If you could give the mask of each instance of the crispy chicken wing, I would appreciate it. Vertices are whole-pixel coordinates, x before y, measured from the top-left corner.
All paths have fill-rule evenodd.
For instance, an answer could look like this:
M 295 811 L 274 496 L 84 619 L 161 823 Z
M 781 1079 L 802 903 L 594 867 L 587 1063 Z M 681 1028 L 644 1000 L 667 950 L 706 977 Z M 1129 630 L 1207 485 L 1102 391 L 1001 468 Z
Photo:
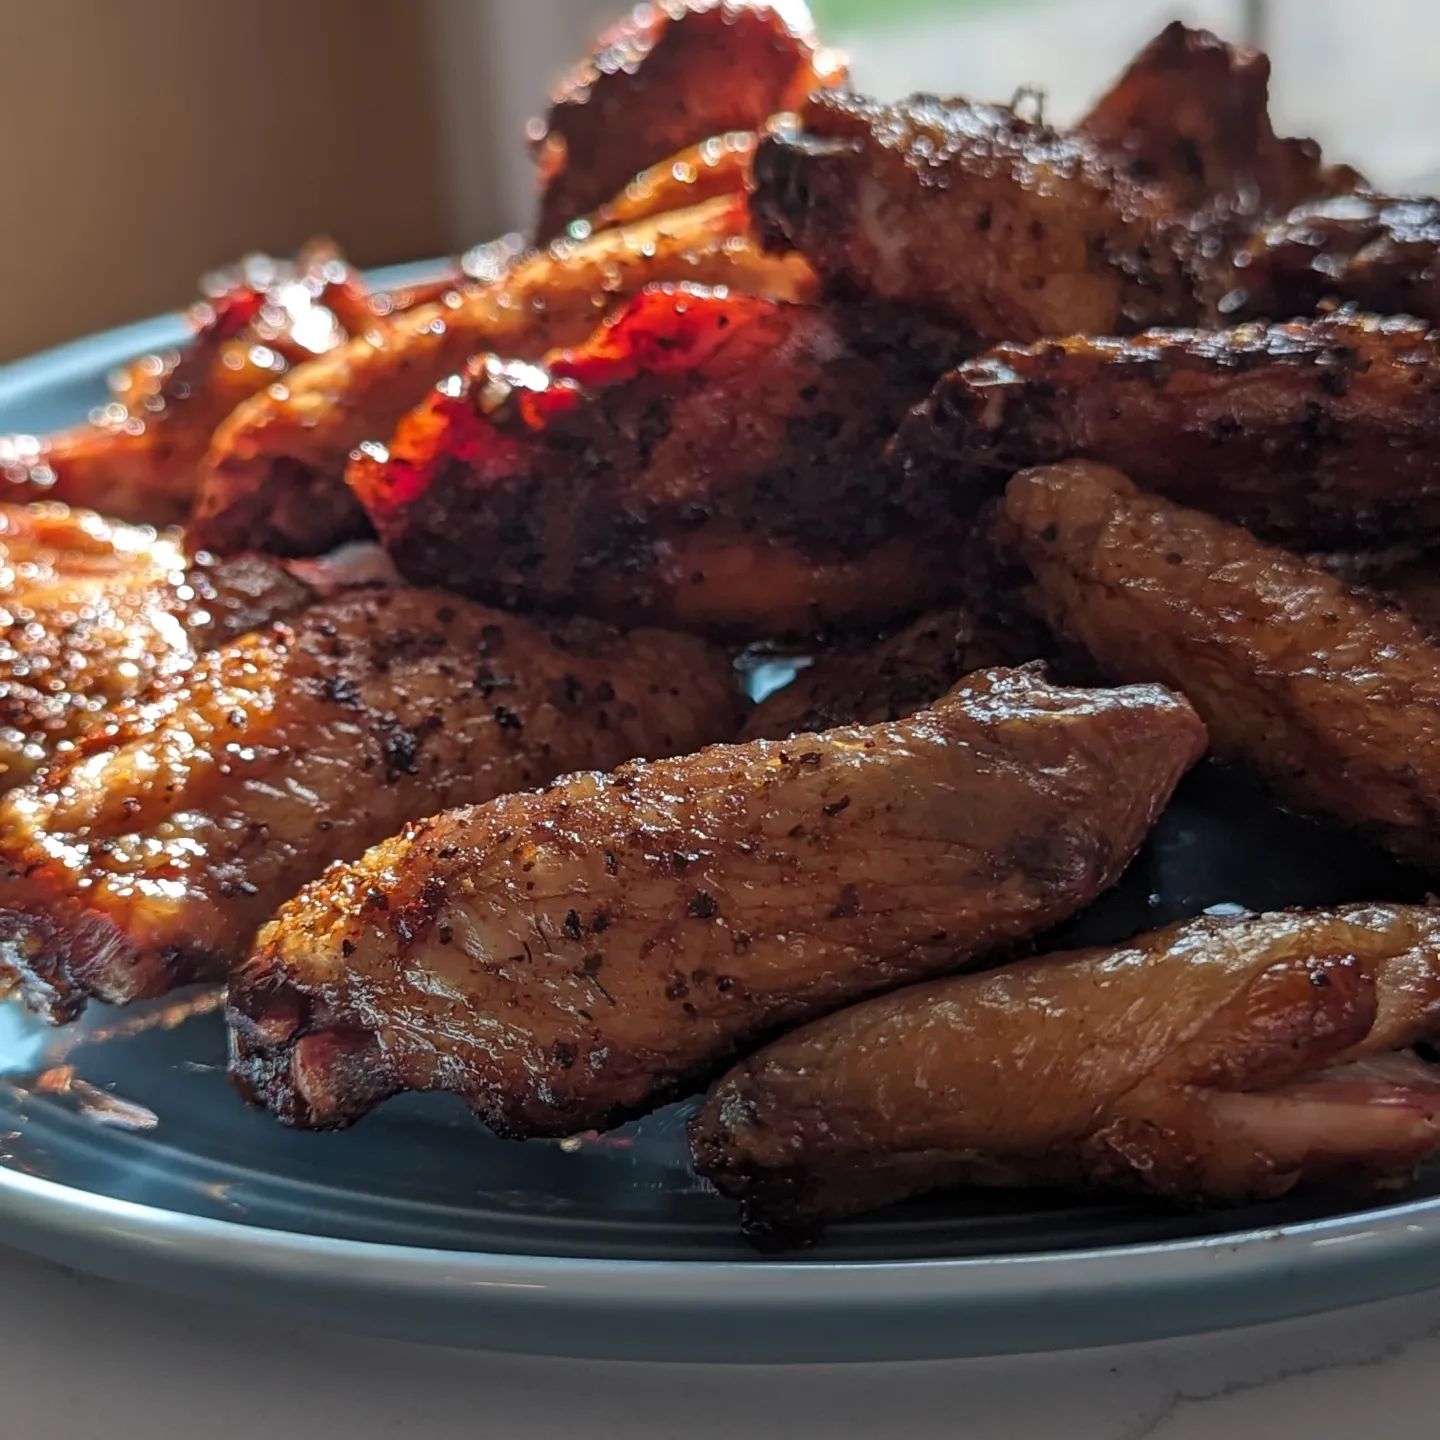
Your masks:
M 1407 860 L 1440 865 L 1440 650 L 1410 618 L 1377 600 L 1352 591 L 1332 575 L 1235 527 L 1139 491 L 1115 470 L 1077 462 L 1019 474 L 1007 488 L 999 541 L 1027 564 L 1035 579 L 1027 594 L 1041 618 L 1059 634 L 1079 645 L 1115 679 L 1161 681 L 1184 691 L 1206 721 L 1217 754 L 1246 761 L 1288 804 L 1356 826 Z
M 581 611 L 626 623 L 644 620 L 748 638 L 837 623 L 882 621 L 943 595 L 956 579 L 944 527 L 917 528 L 890 505 L 881 451 L 905 412 L 962 351 L 953 333 L 874 308 L 820 308 L 688 287 L 659 287 L 645 292 L 581 347 L 551 355 L 542 368 L 478 358 L 460 381 L 446 381 L 401 425 L 388 448 L 370 446 L 351 467 L 351 482 L 400 570 L 416 582 L 442 584 L 501 604 Z
M 1080 336 L 1028 345 L 1000 345 L 949 373 L 907 422 L 892 450 L 905 479 L 902 503 L 913 509 L 968 513 L 1016 470 L 1077 456 L 1118 466 L 1140 485 L 1290 544 L 1310 548 L 1440 535 L 1440 337 L 1410 321 L 1346 314 L 1279 325 L 1252 324 L 1224 331 L 1154 331 L 1121 340 Z
M 582 620 L 543 627 L 436 592 L 386 590 L 343 595 L 201 657 L 179 683 L 150 691 L 79 741 L 73 755 L 0 801 L 0 968 L 13 972 L 35 1007 L 68 1019 L 93 995 L 116 1003 L 157 994 L 191 979 L 220 976 L 245 953 L 258 924 L 334 859 L 352 859 L 407 821 L 453 805 L 548 781 L 569 770 L 680 752 L 735 732 L 740 704 L 729 657 L 694 639 L 651 631 L 623 636 Z
M 366 440 L 383 440 L 436 383 L 483 349 L 517 359 L 536 359 L 554 346 L 579 343 L 611 305 L 657 280 L 687 280 L 798 300 L 811 293 L 813 279 L 803 262 L 762 257 L 745 238 L 747 207 L 739 197 L 721 197 L 688 210 L 605 232 L 580 243 L 565 243 L 517 262 L 492 284 L 470 289 L 395 317 L 288 376 L 284 386 L 258 394 L 237 409 L 217 432 L 207 458 L 188 537 L 194 546 L 226 553 L 253 547 L 283 554 L 313 554 L 365 529 L 363 512 L 343 482 L 349 452 Z
M 341 1125 L 400 1089 L 454 1091 L 505 1135 L 566 1134 L 647 1109 L 702 1078 L 745 1042 L 863 995 L 957 967 L 1049 926 L 1088 903 L 1121 873 L 1182 774 L 1204 748 L 1203 730 L 1190 708 L 1156 687 L 1084 692 L 1052 687 L 1033 670 L 981 672 L 928 710 L 888 726 L 843 728 L 789 742 L 758 741 L 590 776 L 425 821 L 315 884 L 277 915 L 232 986 L 233 1072 L 243 1092 L 297 1126 Z
M 841 641 L 822 651 L 788 683 L 755 706 L 741 734 L 741 739 L 776 739 L 853 724 L 874 724 L 900 719 L 932 704 L 966 674 L 992 666 L 1020 664 L 1044 656 L 1049 646 L 1039 627 L 1022 619 L 982 613 L 967 605 L 923 616 L 893 634 L 861 643 Z
M 1419 1160 L 1440 1148 L 1440 1070 L 1400 1051 L 1440 1031 L 1440 910 L 1404 906 L 1358 906 L 1332 911 L 1199 918 L 1116 947 L 1052 955 L 992 972 L 913 987 L 820 1020 L 753 1054 L 716 1085 L 691 1127 L 696 1169 L 743 1205 L 743 1223 L 760 1244 L 805 1240 L 824 1222 L 926 1191 L 962 1185 L 1034 1185 L 1149 1192 L 1180 1200 L 1232 1203 L 1281 1195 L 1301 1183 L 1326 1182 L 1371 1188 L 1405 1180 Z
M 1189 28 L 1176 20 L 1151 41 L 1076 128 L 1076 133 L 1122 161 L 1125 173 L 1139 183 L 1163 187 L 1174 204 L 1206 238 L 1206 251 L 1219 254 L 1260 219 L 1286 212 L 1303 201 L 1353 190 L 1362 178 L 1348 167 L 1325 167 L 1314 140 L 1277 137 L 1268 111 L 1270 62 L 1263 52 L 1225 43 L 1208 31 Z
M 262 557 L 238 557 L 223 561 L 187 557 L 173 538 L 53 503 L 0 507 L 0 791 L 25 782 L 46 758 L 64 751 L 110 707 L 166 677 L 184 672 L 197 654 L 303 606 L 315 596 L 314 587 Z
M 1229 291 L 1219 303 L 1227 315 L 1286 317 L 1313 313 L 1328 302 L 1345 303 L 1379 313 L 1416 315 L 1433 325 L 1440 325 L 1440 201 L 1430 198 L 1400 198 L 1362 192 L 1305 204 L 1258 230 L 1237 251 L 1227 276 Z
M 724 131 L 757 130 L 774 113 L 795 108 L 811 90 L 843 81 L 844 64 L 835 52 L 820 50 L 803 4 L 774 5 L 755 0 L 662 0 L 642 5 L 600 37 L 593 52 L 556 88 L 547 118 L 531 127 L 540 176 L 541 204 L 537 233 L 542 244 L 561 235 L 571 221 L 596 209 L 638 174 L 664 157 Z
M 958 324 L 986 342 L 1075 332 L 1121 333 L 1151 325 L 1192 323 L 1199 316 L 1187 234 L 1163 191 L 1138 184 L 1091 141 L 1052 130 L 1003 107 L 917 96 L 899 105 L 884 105 L 848 94 L 822 93 L 808 100 L 799 123 L 777 125 L 756 151 L 752 207 L 767 243 L 797 249 L 814 265 L 832 292 L 897 302 Z
M 371 295 L 330 244 L 316 242 L 292 264 L 257 255 L 204 279 L 204 299 L 189 312 L 196 335 L 183 349 L 145 357 L 124 368 L 116 382 L 112 401 L 82 425 L 52 437 L 0 436 L 0 478 L 8 500 L 46 499 L 84 507 L 126 520 L 166 525 L 186 518 L 193 500 L 199 465 L 217 425 L 243 400 L 283 378 L 292 368 L 331 349 L 387 313 L 412 303 L 417 292 Z

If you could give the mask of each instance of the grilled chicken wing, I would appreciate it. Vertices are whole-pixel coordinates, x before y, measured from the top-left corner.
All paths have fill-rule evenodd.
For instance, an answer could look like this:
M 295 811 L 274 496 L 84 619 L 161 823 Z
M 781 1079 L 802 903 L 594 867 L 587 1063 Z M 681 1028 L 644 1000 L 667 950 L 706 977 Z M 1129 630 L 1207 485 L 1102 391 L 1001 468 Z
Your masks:
M 331 349 L 375 321 L 378 315 L 413 303 L 417 292 L 371 296 L 331 245 L 316 242 L 292 264 L 257 255 L 204 280 L 204 299 L 189 312 L 195 337 L 181 350 L 142 358 L 122 370 L 111 402 L 76 429 L 43 439 L 30 436 L 0 437 L 0 482 L 8 500 L 46 499 L 89 508 L 120 519 L 165 525 L 185 519 L 194 497 L 198 467 L 217 425 L 246 398 L 280 380 L 293 367 Z
M 1176 208 L 1187 215 L 1189 226 L 1207 236 L 1207 252 L 1220 252 L 1261 219 L 1284 213 L 1303 201 L 1354 190 L 1362 178 L 1348 167 L 1325 167 L 1315 141 L 1276 136 L 1268 112 L 1270 61 L 1261 51 L 1227 44 L 1208 31 L 1192 29 L 1177 20 L 1152 40 L 1076 128 L 1076 133 L 1122 161 L 1124 172 L 1140 184 L 1162 186 Z
M 943 595 L 957 580 L 944 527 L 917 528 L 891 506 L 880 454 L 905 412 L 961 352 L 954 335 L 883 310 L 808 307 L 687 286 L 647 290 L 581 348 L 550 355 L 545 366 L 509 365 L 481 356 L 458 382 L 448 381 L 402 423 L 389 448 L 366 447 L 349 478 L 401 572 L 504 604 L 580 611 L 627 623 L 644 620 L 748 638 L 849 621 L 880 622 Z
M 1362 193 L 1308 203 L 1259 230 L 1237 252 L 1227 276 L 1229 291 L 1220 302 L 1223 312 L 1240 317 L 1287 317 L 1313 313 L 1327 302 L 1349 303 L 1379 313 L 1414 315 L 1440 326 L 1440 201 L 1429 198 L 1399 198 Z
M 519 359 L 536 359 L 552 347 L 583 341 L 608 306 L 658 280 L 689 280 L 791 299 L 809 296 L 813 279 L 803 262 L 763 257 L 743 238 L 748 219 L 743 198 L 722 197 L 681 212 L 617 229 L 522 259 L 492 283 L 398 315 L 290 375 L 283 386 L 257 395 L 238 408 L 217 432 L 207 457 L 188 537 L 193 546 L 226 553 L 253 547 L 283 554 L 314 554 L 366 529 L 363 513 L 343 482 L 350 451 L 367 440 L 383 440 L 436 383 L 483 349 Z
M 753 0 L 665 0 L 640 6 L 599 38 L 595 49 L 556 89 L 547 118 L 531 128 L 542 188 L 537 235 L 542 244 L 562 235 L 571 221 L 596 209 L 641 171 L 681 149 L 728 130 L 755 130 L 776 112 L 794 109 L 811 90 L 841 82 L 845 70 L 838 54 L 819 49 L 803 5 L 777 6 Z
M 457 1091 L 487 1123 L 506 1135 L 565 1134 L 644 1110 L 702 1078 L 746 1040 L 866 994 L 957 967 L 1055 923 L 1093 899 L 1122 872 L 1180 776 L 1204 748 L 1203 730 L 1190 708 L 1154 686 L 1095 692 L 1052 688 L 1034 670 L 981 672 L 928 710 L 888 726 L 843 728 L 789 742 L 753 742 L 589 776 L 426 821 L 314 884 L 276 916 L 232 986 L 233 1072 L 243 1092 L 297 1126 L 341 1125 L 400 1089 Z
M 1372 1188 L 1405 1180 L 1419 1160 L 1440 1148 L 1440 1070 L 1400 1051 L 1440 1031 L 1440 911 L 1406 906 L 1358 906 L 1332 911 L 1199 918 L 1112 948 L 1053 955 L 991 972 L 914 987 L 822 1019 L 760 1050 L 719 1082 L 691 1126 L 695 1168 L 743 1205 L 744 1224 L 761 1244 L 805 1240 L 821 1223 L 929 1190 L 964 1185 L 1034 1185 L 1149 1192 L 1184 1201 L 1234 1202 L 1278 1196 L 1302 1183 L 1335 1182 Z
M 1020 664 L 1043 656 L 1049 646 L 1039 627 L 1022 619 L 979 613 L 968 605 L 923 616 L 895 633 L 863 644 L 841 642 L 823 651 L 790 681 L 755 707 L 741 733 L 741 740 L 776 739 L 853 724 L 874 724 L 901 719 L 934 702 L 965 675 L 991 666 Z
M 948 374 L 906 423 L 891 452 L 906 481 L 896 500 L 913 509 L 966 514 L 1017 470 L 1076 456 L 1116 465 L 1142 487 L 1245 525 L 1270 538 L 1304 548 L 1440 534 L 1440 337 L 1413 322 L 1347 314 L 1278 325 L 1253 324 L 1222 331 L 1155 331 L 1124 339 L 1073 338 L 997 347 Z
M 20 981 L 30 1002 L 58 1019 L 73 1016 L 91 995 L 117 1003 L 156 994 L 192 979 L 219 976 L 245 953 L 259 923 L 333 860 L 353 858 L 406 822 L 442 808 L 542 783 L 566 771 L 689 750 L 736 731 L 739 702 L 729 657 L 693 639 L 651 631 L 622 636 L 584 621 L 542 627 L 435 592 L 389 590 L 340 596 L 200 658 L 180 683 L 150 691 L 79 741 L 72 756 L 0 802 L 0 966 Z
M 1187 235 L 1164 192 L 1135 183 L 1091 141 L 1053 131 L 1003 107 L 917 96 L 900 105 L 883 105 L 847 94 L 823 93 L 808 100 L 800 123 L 777 125 L 756 150 L 752 210 L 768 244 L 798 249 L 814 265 L 832 292 L 901 303 L 961 325 L 983 341 L 1028 340 L 1055 334 L 1129 332 L 1149 325 L 1192 323 L 1199 315 Z
M 0 507 L 0 791 L 25 782 L 46 757 L 63 752 L 111 706 L 190 666 L 197 654 L 305 605 L 315 596 L 314 586 L 257 556 L 216 561 L 188 558 L 172 538 L 56 504 Z
M 1019 474 L 1007 487 L 1000 540 L 1035 576 L 1027 596 L 1045 622 L 1119 680 L 1167 682 L 1184 691 L 1205 719 L 1217 754 L 1246 761 L 1289 804 L 1355 825 L 1402 857 L 1433 867 L 1440 863 L 1440 650 L 1411 619 L 1286 551 L 1268 546 L 1245 531 L 1139 491 L 1116 471 L 1077 462 Z

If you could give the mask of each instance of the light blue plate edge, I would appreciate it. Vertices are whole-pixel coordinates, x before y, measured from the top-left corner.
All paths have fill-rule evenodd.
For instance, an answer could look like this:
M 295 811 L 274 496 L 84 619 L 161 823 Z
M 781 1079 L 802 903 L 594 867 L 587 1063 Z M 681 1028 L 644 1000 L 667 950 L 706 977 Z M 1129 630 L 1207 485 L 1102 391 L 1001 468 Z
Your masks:
M 519 1353 L 634 1360 L 802 1363 L 955 1358 L 1091 1347 L 1260 1324 L 1417 1292 L 1440 1284 L 1440 1200 L 1424 1200 L 1290 1226 L 1150 1245 L 935 1261 L 827 1263 L 821 1258 L 792 1261 L 607 1261 L 447 1251 L 330 1239 L 190 1216 L 97 1195 L 0 1167 L 0 1212 L 4 1243 L 79 1270 L 192 1298 L 229 1303 L 345 1331 Z M 0 407 L 16 408 L 53 387 L 94 377 L 139 354 L 177 344 L 186 334 L 183 318 L 173 314 L 102 332 L 0 368 Z M 375 271 L 378 285 L 404 284 L 436 274 L 439 261 Z

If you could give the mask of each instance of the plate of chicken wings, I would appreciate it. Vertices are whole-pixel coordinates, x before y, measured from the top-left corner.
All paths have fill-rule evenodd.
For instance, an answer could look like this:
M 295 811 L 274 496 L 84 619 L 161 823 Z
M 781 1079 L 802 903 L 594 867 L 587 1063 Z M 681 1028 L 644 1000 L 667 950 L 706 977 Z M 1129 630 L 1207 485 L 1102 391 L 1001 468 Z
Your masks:
M 794 6 L 665 0 L 603 34 L 532 129 L 539 195 L 536 228 L 445 263 L 366 277 L 328 243 L 209 276 L 191 313 L 91 339 L 0 372 L 0 1204 L 5 1240 L 100 1272 L 384 1333 L 551 1353 L 786 1359 L 910 1357 L 1044 1348 L 1249 1323 L 1440 1282 L 1440 913 L 1431 893 L 1440 839 L 1440 202 L 1386 194 L 1270 124 L 1266 57 L 1177 23 L 1156 36 L 1077 124 L 1059 130 L 1024 103 L 861 96 Z

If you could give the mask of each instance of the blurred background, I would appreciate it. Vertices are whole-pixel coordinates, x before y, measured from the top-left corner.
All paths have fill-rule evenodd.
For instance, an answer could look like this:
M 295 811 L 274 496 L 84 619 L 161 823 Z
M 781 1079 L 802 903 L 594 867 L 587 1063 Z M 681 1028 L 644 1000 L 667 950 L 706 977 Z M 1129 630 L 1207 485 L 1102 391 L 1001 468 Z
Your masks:
M 254 248 L 289 253 L 310 235 L 329 234 L 365 266 L 455 251 L 530 221 L 530 172 L 522 132 L 554 77 L 584 50 L 598 26 L 629 8 L 612 0 L 0 0 L 0 41 L 9 97 L 0 137 L 0 166 L 12 201 L 0 237 L 0 271 L 9 283 L 0 321 L 0 360 L 190 301 L 198 274 Z M 856 86 L 887 96 L 920 89 L 1006 100 L 1023 84 L 1045 90 L 1047 119 L 1069 119 L 1164 22 L 1177 17 L 1266 45 L 1275 63 L 1273 110 L 1280 130 L 1312 135 L 1386 187 L 1416 188 L 1440 165 L 1439 4 L 1429 0 L 931 0 L 812 0 L 824 38 L 852 51 Z

